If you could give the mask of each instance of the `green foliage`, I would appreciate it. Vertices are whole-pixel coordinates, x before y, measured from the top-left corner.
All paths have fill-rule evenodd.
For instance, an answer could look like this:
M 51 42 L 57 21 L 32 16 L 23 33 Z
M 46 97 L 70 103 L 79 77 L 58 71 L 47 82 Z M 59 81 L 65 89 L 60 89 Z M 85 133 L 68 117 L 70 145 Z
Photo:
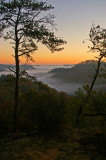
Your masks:
M 13 100 L 12 102 L 7 100 L 5 103 L 5 99 L 1 104 L 0 102 L 0 134 L 5 134 L 11 131 L 12 131 L 13 127 L 12 123 L 13 125 L 13 115 L 12 117 L 13 109 Z
M 67 122 L 67 119 L 66 114 L 67 116 L 66 105 L 67 103 L 63 93 L 60 94 L 53 90 L 43 91 L 38 92 L 32 89 L 33 90 L 30 90 L 25 94 L 21 96 L 21 100 L 20 107 L 22 109 L 21 112 L 21 117 L 26 117 L 24 127 L 29 123 L 30 123 L 30 127 L 37 128 L 40 133 L 43 134 L 47 134 L 48 136 L 51 134 L 58 133 L 61 129 L 64 130 L 64 128 Z M 24 116 L 22 115 L 25 114 Z M 32 127 L 31 125 L 32 123 Z
M 85 106 L 83 113 L 84 111 L 85 116 L 87 116 L 88 123 L 91 125 L 104 126 L 106 125 L 106 118 L 105 120 L 106 112 L 106 93 L 96 92 L 92 92 L 94 93 L 90 96 L 92 97 L 89 97 L 88 102 L 87 101 L 86 108 Z
M 77 92 L 76 93 L 76 98 L 81 101 L 78 104 L 76 100 L 77 105 L 77 109 L 79 105 L 81 106 L 83 110 L 81 115 L 80 118 L 80 123 L 81 123 L 83 127 L 90 126 L 97 126 L 101 127 L 99 126 L 105 127 L 106 123 L 106 118 L 105 120 L 106 112 L 106 93 L 102 92 L 100 92 L 92 91 L 90 96 L 89 97 L 87 96 L 89 92 L 90 89 L 89 86 L 84 86 L 84 88 L 86 92 L 85 94 L 82 90 L 80 90 Z
M 22 131 L 26 131 L 27 132 L 31 130 L 36 130 L 40 132 L 38 133 L 43 133 L 46 135 L 56 134 L 62 130 L 63 133 L 65 126 L 66 128 L 67 120 L 67 116 L 68 112 L 67 110 L 68 96 L 64 93 L 60 93 L 55 90 L 56 89 L 51 89 L 46 85 L 45 85 L 40 82 L 34 82 L 30 80 L 24 79 L 26 78 L 21 78 L 20 81 L 20 90 L 19 99 L 18 118 L 18 129 Z M 5 112 L 1 109 L 1 118 L 2 118 L 4 122 L 6 118 L 6 122 L 12 122 L 8 119 L 12 119 L 13 110 L 13 106 L 14 105 L 10 105 L 11 102 L 13 104 L 14 100 L 13 98 L 14 82 L 13 84 L 14 77 L 12 77 L 8 75 L 9 76 L 3 76 L 0 78 L 0 82 L 3 82 L 0 88 L 0 92 L 1 108 L 5 105 L 4 109 L 7 113 L 5 116 Z M 13 124 L 9 123 L 8 127 L 9 127 Z M 1 129 L 2 131 L 3 127 L 1 124 Z M 6 129 L 6 125 L 4 125 L 5 130 Z M 7 82 L 8 79 L 8 84 Z M 10 110 L 11 107 L 11 112 Z
M 5 75 L 1 75 L 0 80 L 0 88 L 2 86 L 9 87 L 13 87 L 15 82 L 15 77 L 11 74 L 10 74 L 6 76 Z
M 99 127 L 104 127 L 105 129 L 106 125 L 106 93 L 102 92 L 94 91 L 92 91 L 90 97 L 87 96 L 87 95 L 89 91 L 89 86 L 84 86 L 85 91 L 84 91 L 81 89 L 80 88 L 76 91 L 74 96 L 71 96 L 68 104 L 70 107 L 69 112 L 70 118 L 69 116 L 70 125 L 73 127 L 79 128 L 92 127 L 98 126 Z M 78 119 L 79 123 L 77 121 Z
M 105 119 L 106 111 L 106 94 L 104 93 L 94 91 L 92 92 L 90 97 L 86 101 L 87 96 L 86 91 L 87 93 L 89 91 L 89 87 L 84 85 L 84 90 L 85 88 L 86 92 L 80 89 L 78 89 L 78 90 L 74 96 L 69 96 L 66 94 L 62 92 L 58 92 L 54 89 L 49 88 L 46 84 L 42 84 L 41 82 L 34 82 L 30 80 L 25 78 L 21 78 L 20 81 L 19 107 L 18 110 L 18 128 L 16 128 L 22 132 L 37 132 L 40 134 L 47 136 L 52 135 L 63 134 L 65 130 L 66 130 L 71 127 L 71 128 L 96 127 L 96 126 L 101 127 L 105 127 L 106 123 Z M 6 132 L 6 133 L 12 130 L 13 116 L 13 110 L 14 96 L 13 98 L 14 92 L 14 85 L 15 81 L 14 76 L 10 75 L 6 76 L 4 75 L 0 77 L 0 126 L 1 132 Z M 83 111 L 79 118 L 80 125 L 79 126 L 76 122 L 79 110 L 82 106 L 83 110 Z

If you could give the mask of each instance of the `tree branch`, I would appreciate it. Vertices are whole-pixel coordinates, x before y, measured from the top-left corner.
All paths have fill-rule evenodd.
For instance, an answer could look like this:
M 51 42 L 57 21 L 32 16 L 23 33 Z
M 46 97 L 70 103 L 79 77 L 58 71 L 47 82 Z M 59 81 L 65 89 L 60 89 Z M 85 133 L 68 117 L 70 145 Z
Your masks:
M 37 49 L 34 49 L 30 50 L 21 54 L 18 55 L 19 57 L 32 52 L 36 50 Z

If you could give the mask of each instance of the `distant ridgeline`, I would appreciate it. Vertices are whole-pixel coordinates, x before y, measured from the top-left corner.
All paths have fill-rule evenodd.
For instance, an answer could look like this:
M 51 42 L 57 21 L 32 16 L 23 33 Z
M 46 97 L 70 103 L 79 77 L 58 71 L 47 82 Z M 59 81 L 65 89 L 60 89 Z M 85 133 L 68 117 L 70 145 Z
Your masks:
M 15 69 L 14 68 L 16 67 L 14 65 L 4 64 L 0 64 L 0 72 L 6 71 L 10 69 L 9 68 Z M 28 65 L 27 64 L 23 65 L 20 65 L 20 68 L 23 70 L 30 70 L 35 69 L 32 65 Z
M 97 65 L 97 61 L 92 60 L 88 60 L 84 62 L 82 62 L 80 63 L 71 68 L 59 68 L 51 70 L 50 74 L 51 73 L 53 73 L 52 77 L 59 79 L 60 79 L 65 82 L 72 83 L 90 84 L 92 82 L 93 76 L 94 76 Z M 96 83 L 97 84 L 101 84 L 106 83 L 106 79 L 98 77 Z M 101 62 L 101 68 L 104 69 L 105 69 L 106 65 L 106 63 L 105 62 Z M 100 73 L 104 72 L 101 69 L 100 68 Z

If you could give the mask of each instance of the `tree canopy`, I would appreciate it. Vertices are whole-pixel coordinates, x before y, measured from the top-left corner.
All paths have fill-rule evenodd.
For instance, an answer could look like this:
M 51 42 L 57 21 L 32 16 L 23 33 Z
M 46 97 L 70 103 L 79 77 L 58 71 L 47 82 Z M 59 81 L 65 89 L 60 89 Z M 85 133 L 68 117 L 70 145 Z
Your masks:
M 96 80 L 99 74 L 100 69 L 101 61 L 103 58 L 106 58 L 106 29 L 102 28 L 98 25 L 99 26 L 92 26 L 90 30 L 90 35 L 89 33 L 90 40 L 92 43 L 92 47 L 90 47 L 91 50 L 90 51 L 99 53 L 98 57 L 96 57 L 98 60 L 98 62 L 95 74 L 92 82 L 90 87 L 90 91 L 89 95 L 90 94 L 92 90 Z M 106 74 L 103 74 L 104 78 L 105 77 L 104 75 Z M 104 69 L 104 73 L 106 72 Z
M 99 52 L 99 57 L 101 58 L 106 57 L 106 29 L 102 28 L 98 25 L 99 26 L 92 26 L 90 30 L 90 35 L 89 33 L 90 41 L 91 41 L 93 46 L 89 48 L 91 48 L 91 51 L 96 52 L 94 51 Z
M 15 44 L 17 40 L 18 46 L 18 56 L 26 55 L 26 56 L 32 60 L 32 56 L 31 58 L 30 54 L 31 53 L 38 49 L 37 44 L 39 42 L 40 42 L 48 47 L 52 52 L 57 51 L 59 51 L 63 49 L 63 48 L 59 46 L 65 43 L 66 43 L 63 39 L 57 38 L 54 33 L 50 29 L 51 26 L 54 27 L 54 15 L 49 15 L 51 14 L 45 15 L 44 15 L 46 11 L 53 9 L 53 7 L 45 2 L 44 1 L 28 0 L 10 0 L 9 2 L 6 0 L 1 0 L 0 7 L 0 35 L 4 37 L 5 39 L 9 39 L 13 41 L 13 48 L 15 49 L 16 44 Z M 3 34 L 2 30 L 7 31 L 6 34 Z

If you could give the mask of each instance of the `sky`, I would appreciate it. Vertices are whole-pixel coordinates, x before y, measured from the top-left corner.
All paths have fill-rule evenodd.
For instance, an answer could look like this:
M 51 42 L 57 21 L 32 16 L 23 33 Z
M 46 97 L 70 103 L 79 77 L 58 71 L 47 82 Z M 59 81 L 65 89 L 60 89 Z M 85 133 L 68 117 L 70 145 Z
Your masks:
M 106 28 L 106 0 L 47 0 L 47 3 L 52 5 L 53 7 L 54 5 L 54 9 L 49 12 L 50 13 L 55 15 L 56 16 L 55 21 L 57 30 L 55 31 L 55 35 L 67 41 L 67 44 L 64 45 L 64 50 L 63 50 L 59 52 L 51 53 L 49 49 L 44 46 L 40 44 L 39 43 L 38 50 L 34 52 L 33 57 L 35 61 L 33 64 L 47 64 L 45 65 L 52 64 L 75 64 L 90 59 L 94 59 L 95 56 L 97 56 L 97 53 L 93 54 L 95 53 L 87 52 L 89 51 L 88 46 L 91 45 L 89 46 L 93 45 L 89 42 L 89 32 L 92 25 L 92 24 L 96 25 L 100 25 L 102 28 Z M 4 41 L 1 37 L 0 42 L 0 63 L 14 64 L 15 63 L 14 58 L 12 55 L 14 55 L 14 51 L 9 41 Z M 25 57 L 20 60 L 20 63 L 26 63 Z M 85 40 L 85 43 L 82 42 Z M 32 62 L 28 62 L 30 63 L 32 64 Z

